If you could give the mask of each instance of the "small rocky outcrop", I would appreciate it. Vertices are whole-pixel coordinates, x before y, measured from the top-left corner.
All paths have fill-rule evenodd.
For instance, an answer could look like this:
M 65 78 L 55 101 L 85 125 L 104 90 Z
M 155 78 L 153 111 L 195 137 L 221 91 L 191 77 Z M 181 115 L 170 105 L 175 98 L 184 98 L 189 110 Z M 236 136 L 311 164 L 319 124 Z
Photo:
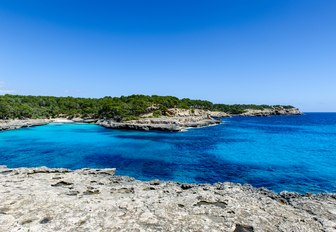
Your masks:
M 140 231 L 227 231 L 231 232 L 292 231 L 303 231 L 308 232 L 336 230 L 336 194 L 301 194 L 285 192 L 278 194 L 263 188 L 258 189 L 251 186 L 231 183 L 203 184 L 182 184 L 174 182 L 164 182 L 157 180 L 142 182 L 126 176 L 115 176 L 115 169 L 82 169 L 74 171 L 65 169 L 33 168 L 10 169 L 1 165 L 0 170 L 0 219 L 1 231 Z

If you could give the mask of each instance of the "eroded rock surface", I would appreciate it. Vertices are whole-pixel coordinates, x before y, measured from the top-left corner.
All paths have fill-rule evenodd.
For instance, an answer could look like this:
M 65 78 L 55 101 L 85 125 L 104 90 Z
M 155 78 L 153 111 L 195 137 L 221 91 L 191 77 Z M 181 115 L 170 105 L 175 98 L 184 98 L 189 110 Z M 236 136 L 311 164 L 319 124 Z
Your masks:
M 284 192 L 280 194 L 276 194 L 266 189 L 257 189 L 250 186 L 230 183 L 220 183 L 212 185 L 182 184 L 171 182 L 162 182 L 157 180 L 146 182 L 142 182 L 129 177 L 115 176 L 115 169 L 84 169 L 73 171 L 65 169 L 32 168 L 9 169 L 3 166 L 0 170 L 0 219 L 1 231 L 233 231 L 237 232 L 254 231 L 336 231 L 336 198 L 335 194 L 305 195 Z

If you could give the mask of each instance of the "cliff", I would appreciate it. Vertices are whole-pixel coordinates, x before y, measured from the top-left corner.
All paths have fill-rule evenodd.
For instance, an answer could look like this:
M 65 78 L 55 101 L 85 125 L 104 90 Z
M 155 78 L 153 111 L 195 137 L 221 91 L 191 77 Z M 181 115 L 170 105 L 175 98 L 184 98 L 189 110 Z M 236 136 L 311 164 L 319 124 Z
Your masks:
M 1 231 L 171 231 L 229 231 L 233 232 L 270 231 L 335 231 L 336 225 L 336 194 L 307 194 L 303 195 L 285 192 L 277 194 L 266 189 L 258 189 L 250 186 L 230 183 L 204 184 L 186 184 L 156 181 L 144 182 L 125 176 L 115 176 L 115 169 L 84 169 L 73 171 L 65 169 L 33 168 L 26 168 L 10 169 L 3 166 L 0 169 L 0 219 Z
M 221 120 L 216 120 L 211 117 L 211 112 L 197 109 L 193 110 L 181 109 L 173 108 L 166 111 L 167 116 L 163 116 L 155 117 L 152 113 L 141 115 L 139 119 L 135 120 L 131 120 L 123 122 L 116 122 L 112 120 L 99 120 L 96 124 L 109 128 L 125 129 L 148 130 L 176 131 L 181 131 L 188 128 L 195 127 L 202 127 L 219 124 Z M 221 117 L 227 116 L 227 113 L 219 112 Z
M 217 111 L 213 111 L 197 109 L 184 109 L 172 108 L 167 110 L 166 113 L 167 116 L 163 116 L 155 117 L 153 113 L 150 113 L 141 115 L 139 119 L 135 120 L 131 120 L 123 122 L 117 122 L 113 120 L 109 119 L 99 120 L 97 124 L 108 128 L 121 129 L 148 130 L 176 131 L 181 131 L 188 128 L 192 128 L 203 127 L 213 125 L 220 124 L 220 120 L 216 120 L 215 118 L 219 118 L 235 116 L 260 116 L 283 115 L 296 115 L 303 114 L 296 108 L 285 108 L 280 106 L 260 110 L 254 109 L 249 109 L 245 112 L 240 114 L 234 115 L 223 112 Z
M 221 121 L 210 118 L 196 117 L 162 117 L 158 118 L 146 118 L 135 120 L 128 121 L 124 122 L 115 122 L 111 120 L 100 120 L 96 123 L 107 128 L 122 129 L 126 129 L 143 130 L 147 131 L 150 130 L 173 131 L 181 131 L 188 128 L 195 127 L 202 127 L 219 124 Z
M 245 112 L 239 115 L 244 116 L 263 116 L 282 115 L 300 115 L 303 113 L 297 108 L 287 108 L 280 106 L 276 107 L 268 108 L 260 110 L 254 109 L 249 109 Z

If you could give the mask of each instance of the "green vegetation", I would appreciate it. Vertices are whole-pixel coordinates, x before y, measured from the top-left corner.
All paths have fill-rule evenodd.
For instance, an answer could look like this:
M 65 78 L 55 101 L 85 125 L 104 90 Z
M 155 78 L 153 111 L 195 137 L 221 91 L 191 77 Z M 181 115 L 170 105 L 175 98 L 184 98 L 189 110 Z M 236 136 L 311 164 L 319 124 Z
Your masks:
M 247 109 L 263 109 L 273 107 L 266 105 L 238 105 L 214 104 L 208 101 L 200 100 L 192 100 L 187 98 L 181 99 L 170 96 L 160 96 L 154 95 L 150 96 L 142 95 L 136 95 L 116 97 L 106 97 L 98 99 L 88 98 L 60 97 L 38 96 L 2 95 L 0 95 L 0 119 L 12 119 L 17 118 L 21 119 L 28 118 L 43 118 L 66 117 L 101 118 L 112 118 L 119 121 L 135 119 L 142 114 L 153 112 L 153 116 L 157 117 L 161 115 L 165 115 L 169 108 L 196 109 L 200 109 L 217 111 L 221 111 L 232 114 L 244 113 Z M 284 106 L 287 108 L 292 108 L 292 106 Z

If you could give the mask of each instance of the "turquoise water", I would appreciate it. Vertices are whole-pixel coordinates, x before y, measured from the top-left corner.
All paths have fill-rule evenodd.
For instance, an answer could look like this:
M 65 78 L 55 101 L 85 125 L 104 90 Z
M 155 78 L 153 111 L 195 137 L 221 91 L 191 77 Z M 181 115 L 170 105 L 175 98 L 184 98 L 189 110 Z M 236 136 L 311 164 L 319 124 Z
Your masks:
M 96 125 L 78 124 L 54 124 L 11 131 L 0 132 L 0 164 L 12 167 L 30 167 L 35 166 L 64 167 L 72 169 L 87 167 L 95 168 L 116 167 L 118 175 L 128 175 L 143 180 L 156 179 L 198 183 L 211 183 L 227 181 L 243 183 L 249 183 L 257 187 L 266 187 L 275 191 L 320 192 L 336 192 L 336 113 L 308 113 L 301 116 L 247 117 L 224 118 L 222 125 L 197 129 L 192 129 L 187 132 L 176 133 L 111 130 Z

